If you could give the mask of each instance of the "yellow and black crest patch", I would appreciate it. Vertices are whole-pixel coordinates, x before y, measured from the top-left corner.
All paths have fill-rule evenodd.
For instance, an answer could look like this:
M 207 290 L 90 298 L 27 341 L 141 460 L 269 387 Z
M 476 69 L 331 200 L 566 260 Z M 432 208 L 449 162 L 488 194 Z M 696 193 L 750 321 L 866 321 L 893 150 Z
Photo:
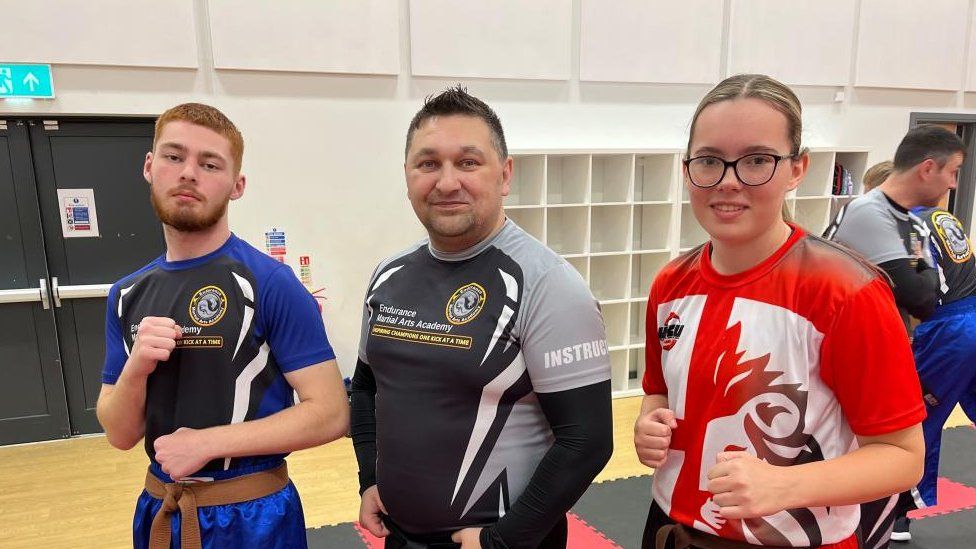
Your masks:
M 477 283 L 469 283 L 457 289 L 450 298 L 447 304 L 445 313 L 447 319 L 451 324 L 460 325 L 469 322 L 478 316 L 484 306 L 487 295 L 485 289 Z
M 227 298 L 224 292 L 217 286 L 209 285 L 198 290 L 194 293 L 189 306 L 189 314 L 194 323 L 200 326 L 206 327 L 214 325 L 221 320 L 225 313 L 227 308 Z
M 968 260 L 972 255 L 972 250 L 967 236 L 962 226 L 961 222 L 950 213 L 945 211 L 934 211 L 931 216 L 931 220 L 937 234 L 942 243 L 942 247 L 947 253 L 950 258 L 956 263 L 962 263 Z

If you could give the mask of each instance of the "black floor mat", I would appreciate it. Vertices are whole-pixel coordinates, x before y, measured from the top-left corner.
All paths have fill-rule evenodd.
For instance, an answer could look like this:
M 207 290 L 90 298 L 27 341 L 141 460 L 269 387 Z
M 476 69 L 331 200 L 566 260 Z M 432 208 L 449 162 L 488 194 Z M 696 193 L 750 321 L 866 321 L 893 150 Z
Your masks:
M 651 476 L 641 476 L 591 485 L 572 511 L 590 526 L 626 549 L 639 547 L 650 499 Z M 891 549 L 976 549 L 976 510 L 969 508 L 946 514 L 912 521 L 913 541 L 905 543 L 892 542 Z M 940 475 L 956 483 L 976 488 L 976 429 L 969 427 L 959 427 L 946 430 L 943 435 Z M 367 546 L 351 523 L 338 526 L 308 529 L 309 548 L 362 548 Z

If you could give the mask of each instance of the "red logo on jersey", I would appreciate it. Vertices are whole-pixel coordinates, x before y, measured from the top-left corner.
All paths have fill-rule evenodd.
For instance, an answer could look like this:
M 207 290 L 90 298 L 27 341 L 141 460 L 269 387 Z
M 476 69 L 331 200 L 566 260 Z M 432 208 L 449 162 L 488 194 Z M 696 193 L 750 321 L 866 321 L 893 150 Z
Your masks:
M 680 323 L 680 318 L 676 313 L 671 312 L 665 321 L 663 326 L 658 329 L 658 336 L 663 350 L 670 350 L 675 346 L 683 331 L 684 325 Z

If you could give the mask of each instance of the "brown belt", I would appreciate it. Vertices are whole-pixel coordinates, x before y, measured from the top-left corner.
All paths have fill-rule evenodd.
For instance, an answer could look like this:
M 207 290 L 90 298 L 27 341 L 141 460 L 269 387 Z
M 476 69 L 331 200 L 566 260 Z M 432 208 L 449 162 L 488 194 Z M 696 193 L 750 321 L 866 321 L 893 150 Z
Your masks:
M 681 524 L 674 524 L 661 527 L 657 532 L 655 543 L 656 549 L 664 549 L 669 538 L 673 536 L 675 549 L 743 549 L 754 548 L 777 549 L 772 546 L 759 546 L 740 541 L 727 539 L 705 533 Z
M 169 549 L 171 541 L 170 517 L 178 508 L 182 516 L 181 531 L 181 545 L 183 549 L 201 549 L 202 544 L 197 511 L 198 507 L 233 504 L 252 500 L 267 496 L 281 490 L 287 486 L 289 481 L 287 465 L 283 464 L 273 469 L 245 475 L 227 480 L 208 482 L 185 482 L 163 483 L 151 472 L 147 473 L 145 488 L 148 493 L 155 498 L 163 500 L 163 504 L 154 516 L 150 531 L 150 549 Z

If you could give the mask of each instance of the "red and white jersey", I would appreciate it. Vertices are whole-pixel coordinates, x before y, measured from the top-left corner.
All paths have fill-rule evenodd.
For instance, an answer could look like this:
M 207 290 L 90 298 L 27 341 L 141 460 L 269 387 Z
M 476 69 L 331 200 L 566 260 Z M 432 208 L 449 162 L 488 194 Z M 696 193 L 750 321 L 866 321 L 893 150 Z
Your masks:
M 893 432 L 922 422 L 925 413 L 910 346 L 887 283 L 869 264 L 839 247 L 794 228 L 792 236 L 774 255 L 748 271 L 723 277 L 710 265 L 710 244 L 673 260 L 658 275 L 651 288 L 647 319 L 646 372 L 642 383 L 646 394 L 666 394 L 677 421 L 666 463 L 654 473 L 653 498 L 673 520 L 706 532 L 759 545 L 847 547 L 858 525 L 858 505 L 794 509 L 757 519 L 725 520 L 707 490 L 708 472 L 716 463 L 716 454 L 725 451 L 746 451 L 774 465 L 787 466 L 839 457 L 857 448 L 855 435 L 870 436 Z

